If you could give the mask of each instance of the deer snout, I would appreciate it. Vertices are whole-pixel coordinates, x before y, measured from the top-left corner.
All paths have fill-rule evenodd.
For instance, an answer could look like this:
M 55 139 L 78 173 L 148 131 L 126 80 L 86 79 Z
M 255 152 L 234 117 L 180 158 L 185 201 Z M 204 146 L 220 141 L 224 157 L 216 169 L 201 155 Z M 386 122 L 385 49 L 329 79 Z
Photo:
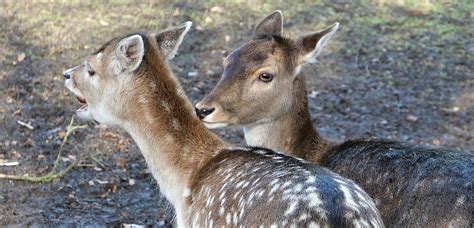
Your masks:
M 197 116 L 201 119 L 201 120 L 205 118 L 216 110 L 215 105 L 211 105 L 210 103 L 203 101 L 200 102 L 195 105 L 194 108 L 196 111 Z
M 71 78 L 72 70 L 67 70 L 63 72 L 63 77 L 66 79 L 70 79 Z
M 213 122 L 220 121 L 216 119 L 216 115 L 218 116 L 222 114 L 221 112 L 221 108 L 222 109 L 219 104 L 215 102 L 210 100 L 209 98 L 205 98 L 195 105 L 195 110 L 198 117 L 205 122 Z
M 212 102 L 208 102 L 207 99 L 196 104 L 195 109 L 197 115 L 201 120 L 206 127 L 212 129 L 225 127 L 229 125 L 229 119 L 226 113 L 218 103 Z
M 205 118 L 207 116 L 213 112 L 214 112 L 215 108 L 198 108 L 198 105 L 196 105 L 195 110 L 197 115 L 201 120 Z

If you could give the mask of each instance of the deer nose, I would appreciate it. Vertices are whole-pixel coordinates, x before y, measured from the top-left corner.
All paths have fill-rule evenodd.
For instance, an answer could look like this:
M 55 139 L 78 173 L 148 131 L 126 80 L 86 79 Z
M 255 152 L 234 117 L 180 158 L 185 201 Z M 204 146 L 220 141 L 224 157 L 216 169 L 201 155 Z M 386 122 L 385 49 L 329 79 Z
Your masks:
M 197 115 L 201 120 L 203 119 L 210 114 L 216 109 L 214 108 L 200 108 L 202 109 L 195 107 L 195 110 Z
M 64 78 L 69 79 L 70 79 L 71 75 L 71 71 L 65 71 L 63 74 Z

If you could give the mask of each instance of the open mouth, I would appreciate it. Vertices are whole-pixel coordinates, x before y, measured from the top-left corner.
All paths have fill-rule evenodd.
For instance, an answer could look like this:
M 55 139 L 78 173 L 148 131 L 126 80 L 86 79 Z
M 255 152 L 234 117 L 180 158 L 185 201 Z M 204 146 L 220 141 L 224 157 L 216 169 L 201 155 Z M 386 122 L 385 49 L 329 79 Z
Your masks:
M 85 98 L 78 96 L 76 97 L 80 104 L 81 104 L 80 108 L 75 111 L 79 112 L 84 112 L 88 110 L 88 105 L 86 100 L 85 99 Z

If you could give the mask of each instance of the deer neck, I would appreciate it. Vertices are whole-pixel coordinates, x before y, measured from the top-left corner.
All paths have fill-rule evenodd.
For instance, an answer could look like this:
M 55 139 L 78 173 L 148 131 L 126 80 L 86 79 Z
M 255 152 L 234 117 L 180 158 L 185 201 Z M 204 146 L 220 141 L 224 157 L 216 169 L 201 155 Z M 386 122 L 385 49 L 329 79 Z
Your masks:
M 189 185 L 191 175 L 216 154 L 224 145 L 220 139 L 205 128 L 201 121 L 195 117 L 191 104 L 178 83 L 166 65 L 156 66 L 160 61 L 154 60 L 154 66 L 149 66 L 137 80 L 138 86 L 129 91 L 134 99 L 123 125 L 138 145 L 152 174 L 157 181 L 162 192 L 175 207 L 178 212 L 184 203 L 183 193 Z
M 250 126 L 244 128 L 245 139 L 249 145 L 262 146 L 272 148 L 303 159 L 318 163 L 324 162 L 328 154 L 328 149 L 331 143 L 322 137 L 313 126 L 308 109 L 308 103 L 306 85 L 303 75 L 299 75 L 294 81 L 293 100 L 290 110 L 283 115 L 277 118 L 272 121 Z

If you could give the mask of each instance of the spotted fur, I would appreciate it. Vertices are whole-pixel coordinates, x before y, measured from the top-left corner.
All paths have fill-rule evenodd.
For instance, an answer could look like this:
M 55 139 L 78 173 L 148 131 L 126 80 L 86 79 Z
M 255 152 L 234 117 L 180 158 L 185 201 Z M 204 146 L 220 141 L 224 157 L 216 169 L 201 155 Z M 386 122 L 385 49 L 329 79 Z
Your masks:
M 307 227 L 311 225 L 322 227 L 382 227 L 383 225 L 376 208 L 370 197 L 353 182 L 317 165 L 267 149 L 258 148 L 231 149 L 225 149 L 207 163 L 203 169 L 196 173 L 195 181 L 191 186 L 192 192 L 190 197 L 191 211 L 189 219 L 194 227 L 202 223 L 206 227 L 213 225 L 217 226 L 246 227 L 272 226 L 283 227 Z
M 364 187 L 379 203 L 378 207 L 384 216 L 385 221 L 393 226 L 400 227 L 473 227 L 474 223 L 474 157 L 472 153 L 456 151 L 445 149 L 436 149 L 404 143 L 391 141 L 363 140 L 355 140 L 346 142 L 331 149 L 329 153 L 332 154 L 325 163 L 327 167 L 344 176 L 349 177 Z

